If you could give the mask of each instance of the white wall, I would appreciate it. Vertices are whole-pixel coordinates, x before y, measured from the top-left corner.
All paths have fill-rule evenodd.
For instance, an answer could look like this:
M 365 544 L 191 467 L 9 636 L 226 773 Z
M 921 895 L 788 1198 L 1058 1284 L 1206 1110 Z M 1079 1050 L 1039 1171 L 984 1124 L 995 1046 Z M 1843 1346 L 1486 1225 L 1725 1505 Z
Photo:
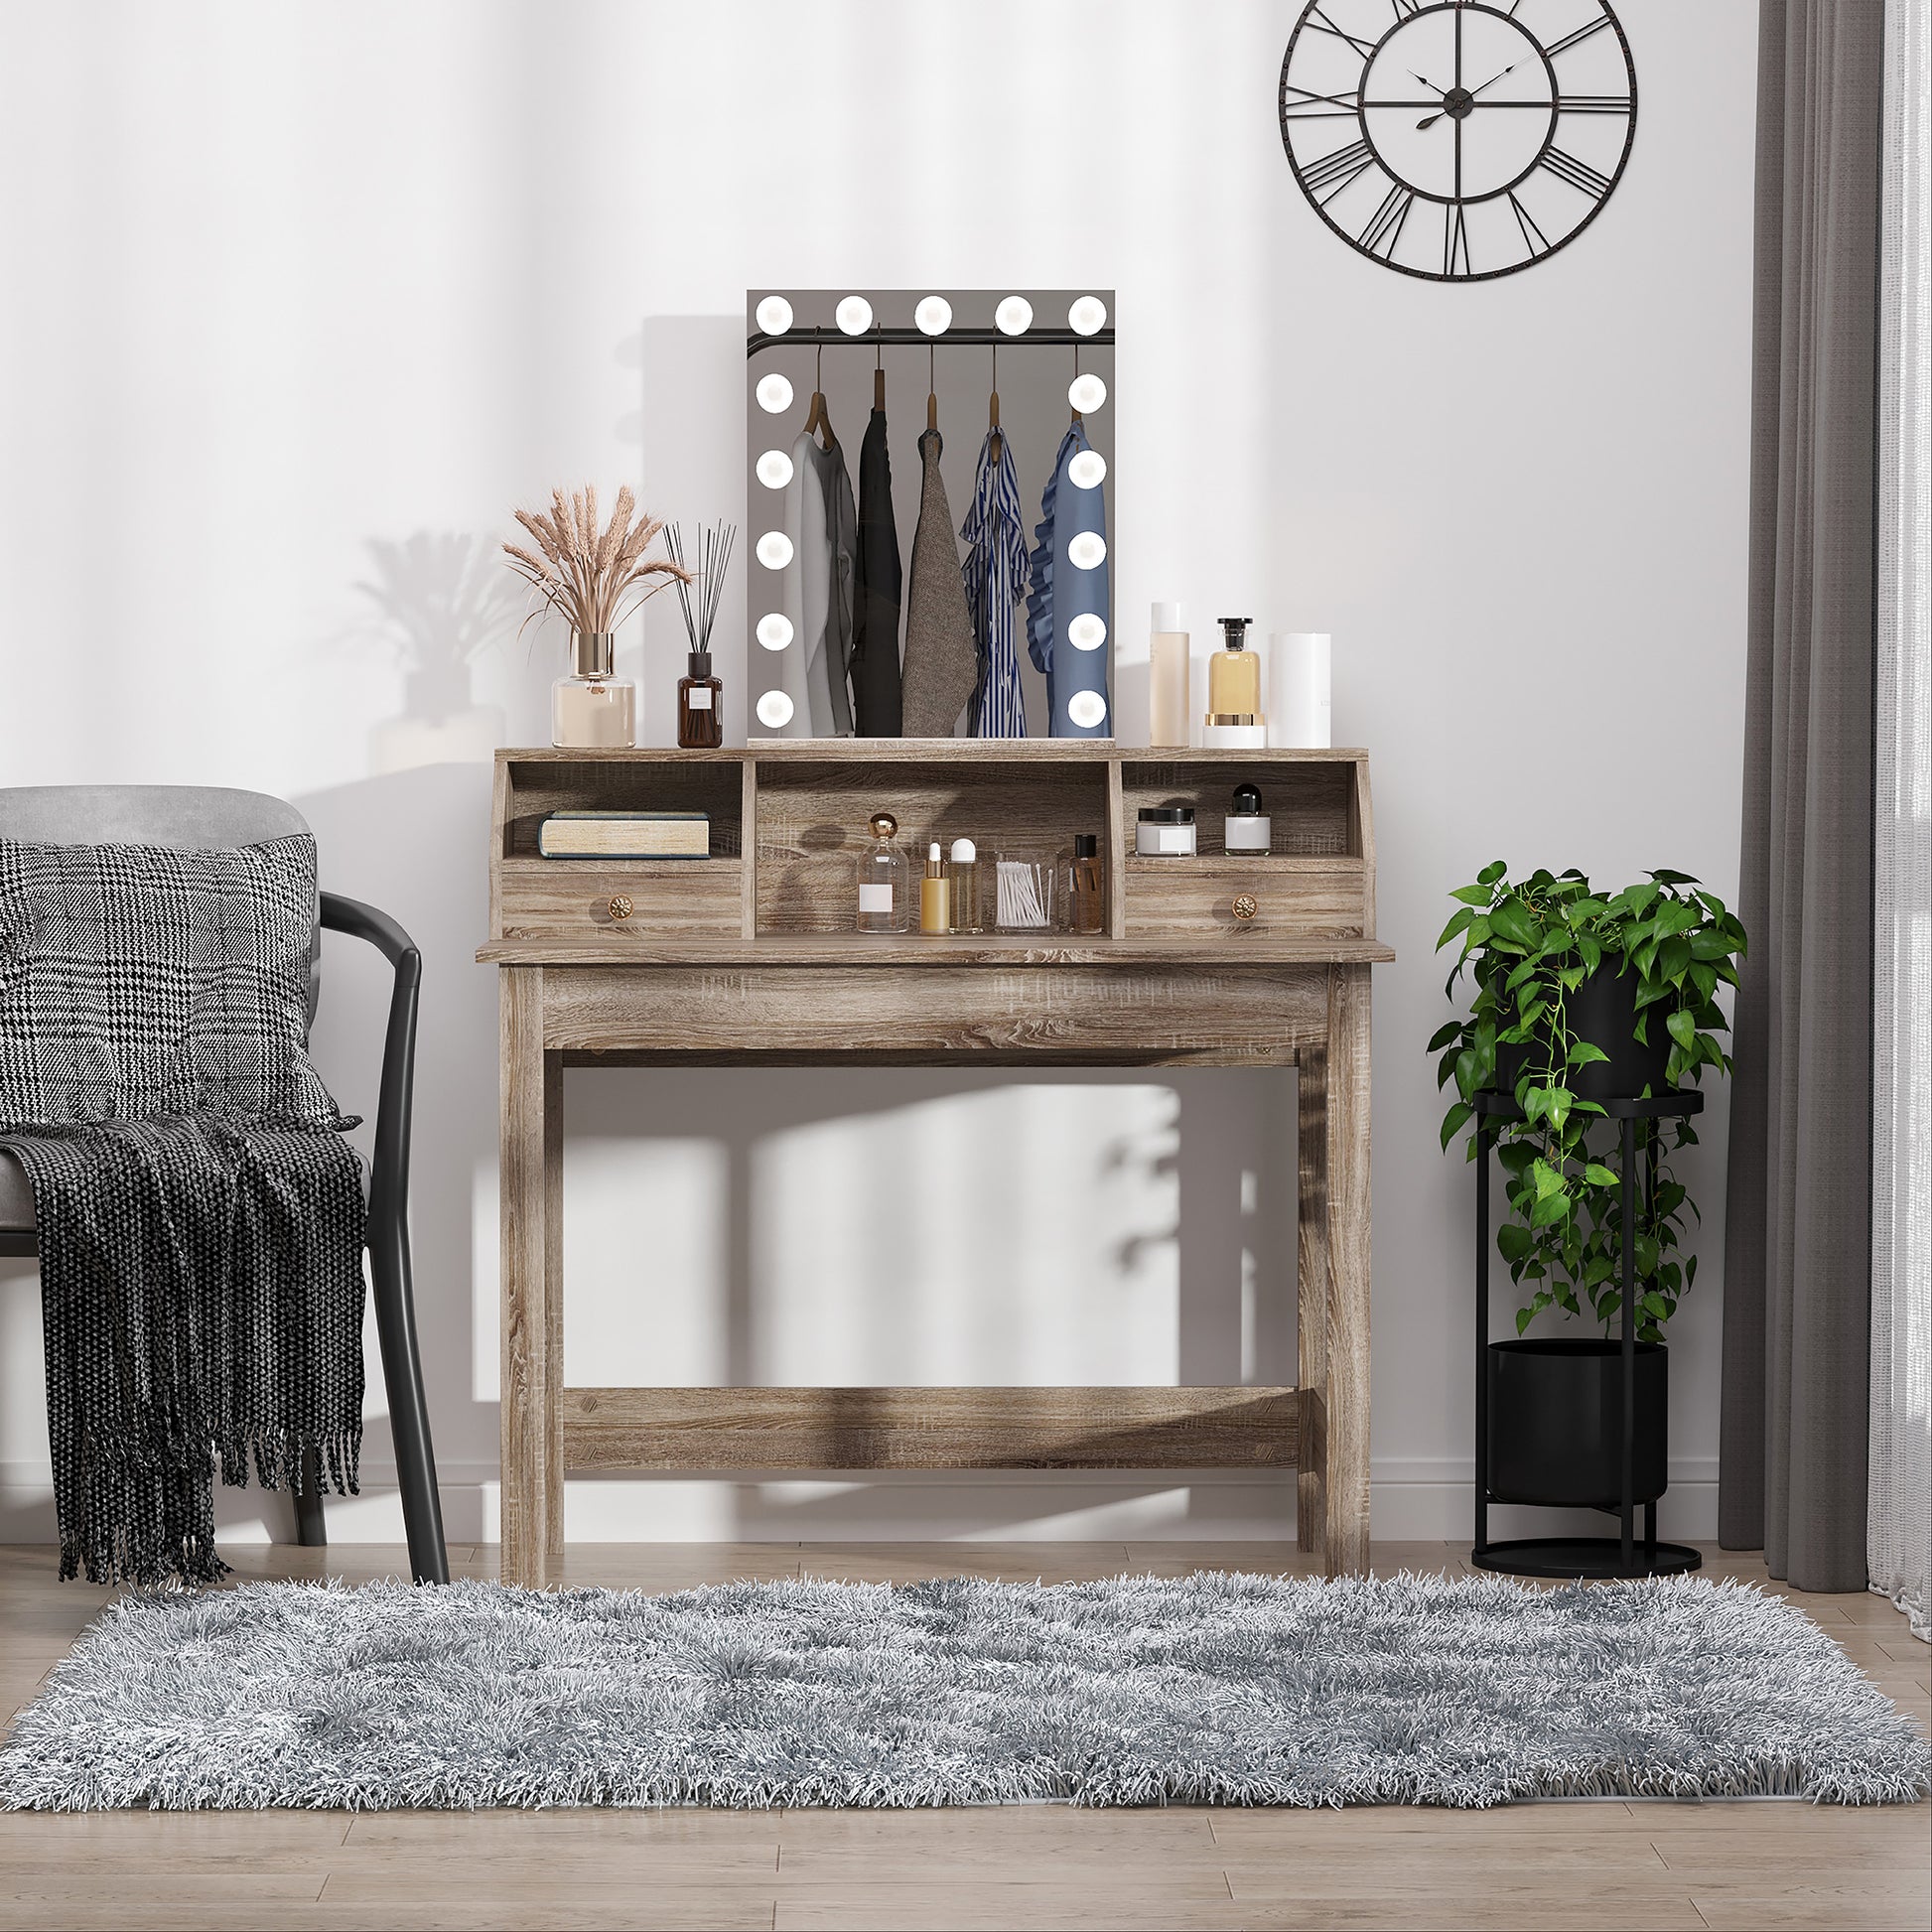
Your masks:
M 1668 863 L 1734 893 L 1739 801 L 1754 10 L 1750 0 L 1622 0 L 1642 100 L 1629 172 L 1594 227 L 1532 272 L 1449 288 L 1370 266 L 1316 222 L 1283 160 L 1273 104 L 1291 5 L 977 0 L 971 5 L 396 4 L 39 6 L 6 5 L 0 465 L 0 782 L 220 781 L 295 797 L 321 837 L 325 883 L 390 907 L 428 950 L 414 1224 L 438 1447 L 459 1539 L 492 1531 L 495 1443 L 494 986 L 470 956 L 483 929 L 487 767 L 408 723 L 392 615 L 447 588 L 448 558 L 383 563 L 372 547 L 441 532 L 491 542 L 513 503 L 589 477 L 681 516 L 742 515 L 742 300 L 746 286 L 1116 286 L 1120 335 L 1118 612 L 1127 654 L 1153 597 L 1336 635 L 1335 740 L 1374 754 L 1382 931 L 1400 957 L 1375 977 L 1374 1449 L 1378 1536 L 1466 1535 L 1470 1429 L 1466 1172 L 1440 1156 L 1426 1038 L 1447 1010 L 1432 945 L 1449 890 L 1496 855 L 1622 879 Z M 1266 1379 L 1293 1361 L 1280 1202 L 1286 1082 L 1232 1073 L 1060 1079 L 934 1073 L 573 1074 L 569 1094 L 570 1365 L 603 1379 Z M 870 1484 L 573 1484 L 574 1536 L 1234 1534 L 1276 1531 L 1293 1506 L 1282 1483 L 1019 1477 Z M 1693 1166 L 1707 1274 L 1675 1327 L 1671 1522 L 1713 1532 L 1725 1106 Z M 44 1534 L 49 1521 L 34 1276 L 0 1262 L 0 1534 Z M 345 1101 L 370 1105 L 379 975 L 333 940 L 318 1047 Z M 555 651 L 504 637 L 479 663 L 476 695 L 533 743 Z M 629 648 L 659 738 L 679 645 L 664 606 Z M 376 1492 L 332 1517 L 337 1537 L 397 1533 L 392 1499 Z M 730 723 L 743 725 L 742 597 L 722 619 Z M 1124 732 L 1144 731 L 1144 687 L 1127 668 Z

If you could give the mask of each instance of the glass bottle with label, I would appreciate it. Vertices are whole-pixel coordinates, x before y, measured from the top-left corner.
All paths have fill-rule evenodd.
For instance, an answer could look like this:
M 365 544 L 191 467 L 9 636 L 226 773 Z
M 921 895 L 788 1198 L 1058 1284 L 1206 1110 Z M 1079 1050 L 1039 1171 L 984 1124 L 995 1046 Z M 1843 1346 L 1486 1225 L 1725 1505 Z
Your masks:
M 712 660 L 709 651 L 697 650 L 689 653 L 689 673 L 678 683 L 678 745 L 684 749 L 718 749 L 723 743 L 722 705 L 722 682 L 712 674 Z
M 897 844 L 897 823 L 890 812 L 879 812 L 870 821 L 871 840 L 861 854 L 857 865 L 857 931 L 892 934 L 906 931 L 910 924 L 909 866 Z
M 1096 834 L 1075 834 L 1071 867 L 1071 928 L 1077 935 L 1098 935 L 1104 931 L 1104 878 Z

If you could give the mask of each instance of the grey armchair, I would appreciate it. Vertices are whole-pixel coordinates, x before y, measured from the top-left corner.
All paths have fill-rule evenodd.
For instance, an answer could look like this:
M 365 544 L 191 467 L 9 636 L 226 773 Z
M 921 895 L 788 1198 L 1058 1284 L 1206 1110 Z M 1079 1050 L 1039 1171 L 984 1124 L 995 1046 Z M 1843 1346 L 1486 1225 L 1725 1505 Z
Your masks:
M 420 954 L 401 927 L 373 907 L 325 892 L 319 895 L 317 936 L 310 963 L 309 1012 L 313 1021 L 320 990 L 320 929 L 339 930 L 377 946 L 394 970 L 370 1173 L 367 1231 L 370 1273 L 412 1571 L 417 1583 L 448 1583 L 448 1564 L 416 1333 L 406 1209 Z M 128 842 L 206 850 L 237 847 L 310 829 L 292 805 L 268 795 L 226 788 L 159 786 L 0 787 L 0 837 L 60 845 Z M 38 1252 L 34 1197 L 26 1173 L 14 1158 L 0 1151 L 0 1255 L 33 1255 Z M 326 1543 L 321 1477 L 311 1458 L 296 1496 L 299 1541 L 313 1546 Z

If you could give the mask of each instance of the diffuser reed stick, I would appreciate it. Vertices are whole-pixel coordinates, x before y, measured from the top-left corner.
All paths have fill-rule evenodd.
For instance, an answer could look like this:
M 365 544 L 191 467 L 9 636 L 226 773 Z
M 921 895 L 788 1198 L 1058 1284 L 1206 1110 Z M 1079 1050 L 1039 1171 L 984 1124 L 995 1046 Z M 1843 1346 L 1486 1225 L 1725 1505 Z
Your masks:
M 736 525 L 721 519 L 717 523 L 698 526 L 698 549 L 695 561 L 687 558 L 682 524 L 670 524 L 665 531 L 665 547 L 672 562 L 687 570 L 687 578 L 679 583 L 678 593 L 691 652 L 707 652 L 735 540 Z

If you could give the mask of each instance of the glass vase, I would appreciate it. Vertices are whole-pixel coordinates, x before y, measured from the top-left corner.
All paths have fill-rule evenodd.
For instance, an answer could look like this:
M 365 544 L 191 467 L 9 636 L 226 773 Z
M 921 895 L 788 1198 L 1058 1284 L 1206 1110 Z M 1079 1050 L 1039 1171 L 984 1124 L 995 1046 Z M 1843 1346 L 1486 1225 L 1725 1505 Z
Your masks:
M 552 693 L 553 746 L 574 749 L 628 749 L 636 744 L 636 688 L 634 682 L 614 677 L 616 636 L 612 631 L 573 632 L 573 674 L 556 680 Z

